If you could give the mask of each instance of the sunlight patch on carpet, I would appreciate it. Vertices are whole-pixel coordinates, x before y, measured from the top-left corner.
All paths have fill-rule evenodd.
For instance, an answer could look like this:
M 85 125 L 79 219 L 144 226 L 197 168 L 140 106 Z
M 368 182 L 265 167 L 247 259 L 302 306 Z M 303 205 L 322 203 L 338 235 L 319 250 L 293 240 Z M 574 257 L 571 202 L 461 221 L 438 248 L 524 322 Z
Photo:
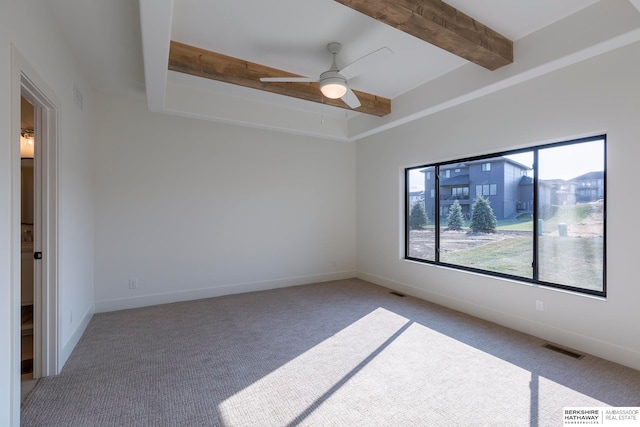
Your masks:
M 272 413 L 267 416 L 278 424 L 286 425 L 291 423 L 307 411 L 313 411 L 323 404 L 318 402 L 324 397 L 326 392 L 341 386 L 353 371 L 408 323 L 408 319 L 383 308 L 378 308 L 329 338 L 224 401 L 220 406 L 221 415 L 230 426 L 240 422 L 255 421 L 256 425 L 265 420 L 265 412 L 269 412 L 271 407 L 278 407 L 277 413 Z

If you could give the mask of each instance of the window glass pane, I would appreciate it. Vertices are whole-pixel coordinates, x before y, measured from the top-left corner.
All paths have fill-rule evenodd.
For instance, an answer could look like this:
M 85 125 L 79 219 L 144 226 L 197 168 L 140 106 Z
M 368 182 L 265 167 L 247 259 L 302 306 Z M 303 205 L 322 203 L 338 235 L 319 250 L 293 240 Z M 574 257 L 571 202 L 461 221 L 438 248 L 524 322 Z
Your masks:
M 477 270 L 488 274 L 526 279 L 534 283 L 605 296 L 605 218 L 606 136 L 535 147 L 519 152 L 496 154 L 489 158 L 470 158 L 406 170 L 407 199 L 406 214 L 406 257 L 460 268 Z
M 408 190 L 410 192 L 409 205 L 407 211 L 408 216 L 407 221 L 408 227 L 407 256 L 411 258 L 415 258 L 424 260 L 435 261 L 435 244 L 434 219 L 438 208 L 435 197 L 435 179 L 428 179 L 435 171 L 435 167 L 420 167 L 407 170 Z M 429 194 L 433 197 L 424 197 L 425 194 Z M 412 196 L 410 195 L 420 195 L 421 193 L 422 197 Z
M 539 214 L 538 250 L 539 280 L 562 285 L 602 292 L 604 288 L 604 193 L 605 144 L 603 140 L 553 147 L 539 150 L 538 216 Z
M 533 259 L 533 151 L 511 156 L 503 156 L 466 163 L 466 169 L 449 180 L 440 180 L 440 194 L 449 194 L 449 187 L 453 185 L 476 188 L 475 197 L 462 197 L 452 200 L 441 198 L 440 203 L 448 208 L 441 217 L 440 250 L 440 262 L 529 278 L 533 277 L 532 263 Z M 494 182 L 501 182 L 500 187 Z

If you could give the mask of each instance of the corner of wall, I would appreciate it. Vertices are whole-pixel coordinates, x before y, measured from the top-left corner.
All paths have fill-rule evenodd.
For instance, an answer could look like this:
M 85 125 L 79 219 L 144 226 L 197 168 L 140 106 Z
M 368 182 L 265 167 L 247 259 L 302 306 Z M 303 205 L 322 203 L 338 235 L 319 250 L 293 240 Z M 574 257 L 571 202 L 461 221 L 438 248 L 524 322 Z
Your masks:
M 65 365 L 73 350 L 77 345 L 89 324 L 95 312 L 95 304 L 92 304 L 82 318 L 78 325 L 65 344 L 61 346 L 59 356 L 57 371 L 58 374 Z

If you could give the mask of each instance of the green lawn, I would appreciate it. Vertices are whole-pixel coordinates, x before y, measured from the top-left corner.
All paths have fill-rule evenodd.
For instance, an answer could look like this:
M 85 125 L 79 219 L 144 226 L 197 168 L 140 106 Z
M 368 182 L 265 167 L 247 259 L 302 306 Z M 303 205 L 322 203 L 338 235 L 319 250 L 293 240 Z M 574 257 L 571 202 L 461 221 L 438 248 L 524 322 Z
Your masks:
M 601 291 L 603 274 L 603 238 L 580 238 L 549 236 L 539 238 L 540 267 L 539 272 L 540 280 L 568 286 Z M 492 242 L 472 249 L 455 251 L 441 255 L 441 261 L 448 263 L 530 278 L 532 277 L 532 266 L 533 254 L 532 241 L 530 236 L 520 236 Z
M 531 265 L 533 257 L 532 252 L 532 240 L 530 236 L 519 236 L 489 243 L 479 247 L 442 254 L 440 260 L 443 262 L 519 276 L 532 278 L 532 270 Z
M 603 282 L 603 249 L 604 237 L 585 234 L 581 237 L 573 235 L 561 236 L 551 233 L 558 230 L 558 225 L 563 223 L 570 227 L 583 223 L 592 212 L 593 207 L 589 203 L 564 206 L 554 206 L 547 211 L 554 215 L 544 220 L 542 224 L 544 235 L 538 237 L 539 251 L 539 279 L 547 282 L 580 288 L 601 291 Z M 532 234 L 519 235 L 515 233 L 504 238 L 489 239 L 472 248 L 455 249 L 471 245 L 464 245 L 465 235 L 450 235 L 443 233 L 442 248 L 440 259 L 443 262 L 528 278 L 532 278 L 533 245 Z M 533 232 L 533 223 L 530 213 L 510 221 L 498 221 L 497 232 L 504 231 Z M 446 229 L 446 218 L 441 219 L 442 229 Z M 469 221 L 466 221 L 464 231 L 469 231 Z M 447 237 L 453 239 L 459 243 L 448 243 Z M 593 210 L 593 215 L 597 216 L 597 212 Z M 433 229 L 433 223 L 427 227 Z
M 603 275 L 603 249 L 604 241 L 603 237 L 591 238 L 546 236 L 539 239 L 540 252 L 540 280 L 587 289 L 602 291 Z

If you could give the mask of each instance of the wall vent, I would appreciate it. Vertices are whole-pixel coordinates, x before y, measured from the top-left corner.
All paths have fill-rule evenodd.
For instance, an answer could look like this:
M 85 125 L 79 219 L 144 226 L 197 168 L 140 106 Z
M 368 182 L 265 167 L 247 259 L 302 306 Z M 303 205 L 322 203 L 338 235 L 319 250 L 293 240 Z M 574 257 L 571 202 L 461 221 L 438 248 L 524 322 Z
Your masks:
M 390 294 L 400 297 L 405 297 L 405 295 L 401 293 L 395 291 L 391 291 Z
M 580 359 L 584 358 L 584 355 L 556 346 L 552 344 L 544 344 L 543 347 L 545 348 L 567 356 L 571 357 L 575 359 Z

